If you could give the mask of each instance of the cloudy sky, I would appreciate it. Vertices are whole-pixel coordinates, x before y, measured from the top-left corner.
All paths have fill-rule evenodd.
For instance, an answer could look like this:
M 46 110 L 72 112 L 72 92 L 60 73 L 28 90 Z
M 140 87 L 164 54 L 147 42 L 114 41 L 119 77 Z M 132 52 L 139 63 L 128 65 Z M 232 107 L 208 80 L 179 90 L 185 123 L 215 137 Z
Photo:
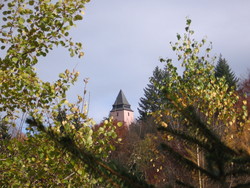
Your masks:
M 171 50 L 169 42 L 176 42 L 176 33 L 184 34 L 185 20 L 187 16 L 192 19 L 192 27 L 195 32 L 195 38 L 199 41 L 202 37 L 207 36 L 207 40 L 213 42 L 213 49 L 212 54 L 217 55 L 222 54 L 238 77 L 245 77 L 250 66 L 250 0 L 221 0 L 217 1 L 213 0 L 153 0 L 92 0 L 86 7 L 84 18 L 71 33 L 75 40 L 83 43 L 85 55 L 82 59 L 70 58 L 66 50 L 62 49 L 55 49 L 50 55 L 43 59 L 41 59 L 41 63 L 37 66 L 39 75 L 45 80 L 52 81 L 56 79 L 58 74 L 67 68 L 71 70 L 76 69 L 81 73 L 78 83 L 70 90 L 69 96 L 73 103 L 76 95 L 83 93 L 83 78 L 90 78 L 87 88 L 90 97 L 89 112 L 89 116 L 94 118 L 98 122 L 108 115 L 120 89 L 122 89 L 135 112 L 135 116 L 138 116 L 137 108 L 139 100 L 143 95 L 143 88 L 145 88 L 155 66 L 163 66 L 159 61 L 159 57 L 175 58 L 175 54 Z M 179 63 L 175 62 L 175 66 L 179 67 Z

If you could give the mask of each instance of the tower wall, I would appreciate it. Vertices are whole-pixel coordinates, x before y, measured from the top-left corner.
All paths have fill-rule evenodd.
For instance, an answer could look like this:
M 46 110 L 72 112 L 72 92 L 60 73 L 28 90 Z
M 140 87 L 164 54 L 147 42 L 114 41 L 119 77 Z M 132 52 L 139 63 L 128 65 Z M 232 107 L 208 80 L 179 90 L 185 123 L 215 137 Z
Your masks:
M 114 111 L 110 112 L 110 118 L 111 116 L 116 120 L 122 122 L 124 122 L 126 126 L 128 126 L 132 123 L 134 122 L 134 112 L 132 111 L 124 110 L 120 110 L 118 111 Z

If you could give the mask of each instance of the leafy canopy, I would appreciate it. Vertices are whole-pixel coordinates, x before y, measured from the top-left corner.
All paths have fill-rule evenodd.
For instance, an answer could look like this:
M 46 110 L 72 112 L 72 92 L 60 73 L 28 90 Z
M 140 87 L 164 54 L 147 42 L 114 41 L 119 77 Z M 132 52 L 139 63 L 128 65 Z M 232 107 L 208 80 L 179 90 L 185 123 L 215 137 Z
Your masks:
M 77 186 L 91 186 L 101 184 L 106 187 L 115 187 L 119 185 L 141 187 L 145 184 L 125 172 L 118 171 L 115 165 L 107 164 L 107 158 L 111 151 L 115 149 L 113 145 L 118 140 L 112 120 L 105 121 L 104 125 L 94 130 L 90 127 L 95 124 L 92 119 L 87 116 L 87 110 L 84 98 L 86 93 L 84 88 L 84 96 L 78 96 L 77 103 L 70 103 L 67 99 L 66 93 L 70 86 L 76 82 L 79 72 L 71 72 L 67 70 L 59 75 L 58 80 L 53 83 L 45 82 L 38 77 L 34 67 L 38 62 L 40 56 L 45 56 L 55 47 L 62 47 L 67 48 L 71 56 L 83 57 L 82 43 L 74 42 L 70 36 L 69 31 L 77 21 L 83 19 L 84 4 L 90 0 L 15 0 L 9 1 L 5 0 L 0 3 L 0 14 L 3 15 L 0 30 L 0 47 L 4 54 L 0 59 L 0 102 L 0 112 L 3 116 L 3 121 L 15 125 L 15 119 L 29 115 L 27 122 L 30 126 L 26 129 L 30 132 L 25 140 L 11 140 L 0 153 L 0 164 L 1 170 L 0 183 L 9 186 L 19 187 L 23 185 L 28 186 Z
M 0 86 L 1 90 L 0 95 L 0 112 L 3 112 L 7 121 L 15 119 L 17 114 L 35 111 L 38 109 L 48 109 L 52 100 L 59 97 L 65 98 L 65 93 L 68 89 L 70 84 L 75 82 L 79 73 L 66 71 L 60 74 L 60 78 L 54 83 L 44 82 L 38 78 L 34 67 L 38 62 L 38 57 L 47 55 L 54 47 L 61 46 L 67 48 L 72 56 L 76 55 L 79 57 L 83 57 L 82 47 L 81 43 L 73 42 L 69 34 L 69 30 L 75 25 L 75 22 L 82 19 L 82 13 L 84 9 L 84 4 L 90 0 L 67 0 L 62 1 L 40 0 L 36 1 L 32 0 L 15 0 L 9 1 L 5 0 L 0 3 L 0 12 L 2 19 L 0 30 L 0 46 L 5 55 L 0 57 Z
M 169 82 L 164 85 L 155 84 L 164 93 L 165 99 L 170 102 L 162 104 L 162 109 L 153 114 L 161 126 L 160 130 L 167 134 L 170 142 L 173 137 L 188 145 L 194 153 L 201 149 L 204 159 L 204 165 L 200 166 L 198 158 L 195 162 L 188 156 L 177 151 L 166 142 L 162 144 L 162 149 L 173 156 L 176 161 L 181 163 L 185 167 L 203 176 L 208 178 L 222 187 L 227 187 L 230 183 L 230 177 L 238 178 L 233 186 L 249 186 L 249 182 L 245 182 L 245 178 L 250 174 L 249 167 L 249 161 L 250 157 L 248 152 L 250 147 L 246 135 L 249 135 L 249 118 L 246 106 L 247 100 L 239 101 L 239 95 L 233 90 L 229 90 L 229 86 L 225 77 L 215 78 L 215 67 L 213 66 L 214 58 L 210 58 L 211 43 L 208 47 L 204 47 L 207 40 L 203 39 L 199 42 L 192 38 L 194 31 L 190 29 L 191 20 L 187 18 L 184 36 L 177 34 L 177 43 L 171 43 L 173 51 L 175 51 L 179 61 L 184 68 L 183 74 L 179 75 L 171 59 L 160 59 L 165 63 L 165 67 L 169 74 Z M 176 182 L 190 186 L 187 182 L 182 182 L 177 178 Z M 238 138 L 242 144 L 235 144 L 235 138 Z M 193 150 L 197 147 L 197 151 Z M 205 55 L 199 55 L 205 53 Z

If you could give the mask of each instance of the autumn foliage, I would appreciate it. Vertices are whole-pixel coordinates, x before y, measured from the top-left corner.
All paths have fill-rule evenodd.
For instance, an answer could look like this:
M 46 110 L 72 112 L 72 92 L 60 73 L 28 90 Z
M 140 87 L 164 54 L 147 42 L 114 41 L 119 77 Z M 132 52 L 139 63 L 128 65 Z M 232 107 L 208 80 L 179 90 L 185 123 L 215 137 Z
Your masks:
M 83 57 L 82 44 L 72 40 L 68 31 L 79 21 L 83 19 L 84 5 L 90 0 L 64 0 L 60 1 L 44 0 L 35 1 L 31 0 L 5 0 L 0 2 L 0 13 L 2 17 L 0 32 L 0 45 L 5 55 L 0 57 L 0 111 L 1 115 L 0 144 L 0 186 L 7 187 L 129 187 L 137 188 L 152 187 L 178 187 L 182 186 L 191 187 L 249 187 L 250 161 L 250 124 L 249 120 L 250 102 L 250 76 L 240 83 L 239 91 L 230 90 L 224 76 L 216 78 L 213 63 L 214 59 L 210 57 L 211 45 L 205 47 L 206 40 L 197 41 L 192 38 L 194 31 L 190 28 L 191 20 L 187 18 L 184 36 L 177 34 L 177 42 L 170 45 L 185 71 L 180 75 L 171 59 L 159 59 L 165 66 L 164 70 L 168 73 L 168 77 L 162 77 L 159 82 L 153 81 L 149 87 L 157 89 L 160 96 L 155 96 L 158 102 L 156 110 L 150 110 L 151 114 L 142 114 L 147 118 L 129 126 L 111 119 L 107 119 L 97 125 L 92 118 L 88 117 L 85 87 L 83 96 L 77 96 L 77 102 L 71 103 L 67 97 L 67 92 L 77 80 L 79 72 L 66 70 L 52 83 L 41 80 L 38 76 L 35 68 L 40 56 L 45 57 L 50 51 L 59 46 L 66 48 L 71 56 Z M 26 127 L 26 134 L 19 138 L 11 138 L 7 128 L 25 123 Z M 200 56 L 201 51 L 206 54 Z M 83 80 L 86 85 L 88 80 Z

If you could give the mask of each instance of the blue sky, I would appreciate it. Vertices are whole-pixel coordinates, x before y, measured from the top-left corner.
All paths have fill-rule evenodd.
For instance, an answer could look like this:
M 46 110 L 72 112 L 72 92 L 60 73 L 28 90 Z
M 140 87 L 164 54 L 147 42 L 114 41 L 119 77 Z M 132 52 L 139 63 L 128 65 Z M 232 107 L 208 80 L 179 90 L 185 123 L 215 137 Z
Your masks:
M 87 88 L 90 96 L 89 112 L 89 116 L 94 118 L 98 122 L 108 115 L 120 89 L 123 90 L 132 108 L 135 112 L 135 116 L 138 116 L 137 108 L 139 100 L 143 95 L 143 88 L 145 88 L 155 66 L 163 66 L 159 61 L 159 57 L 166 57 L 175 59 L 175 55 L 171 50 L 169 42 L 176 42 L 176 33 L 184 34 L 185 20 L 187 16 L 192 19 L 192 27 L 195 32 L 195 38 L 199 41 L 202 37 L 207 36 L 207 40 L 213 42 L 213 49 L 212 54 L 218 55 L 222 54 L 238 77 L 243 78 L 247 73 L 247 69 L 250 69 L 250 1 L 246 0 L 222 0 L 218 1 L 212 0 L 208 1 L 202 0 L 153 0 L 94 0 L 86 5 L 84 19 L 72 30 L 71 34 L 75 41 L 82 42 L 85 54 L 83 59 L 71 58 L 65 49 L 60 48 L 56 49 L 39 63 L 37 67 L 40 77 L 45 80 L 51 81 L 56 80 L 58 74 L 66 69 L 77 69 L 80 73 L 80 77 L 78 83 L 72 87 L 68 95 L 73 103 L 77 94 L 82 94 L 84 86 L 82 80 L 85 78 L 90 78 Z M 175 66 L 179 67 L 179 63 L 175 62 Z

